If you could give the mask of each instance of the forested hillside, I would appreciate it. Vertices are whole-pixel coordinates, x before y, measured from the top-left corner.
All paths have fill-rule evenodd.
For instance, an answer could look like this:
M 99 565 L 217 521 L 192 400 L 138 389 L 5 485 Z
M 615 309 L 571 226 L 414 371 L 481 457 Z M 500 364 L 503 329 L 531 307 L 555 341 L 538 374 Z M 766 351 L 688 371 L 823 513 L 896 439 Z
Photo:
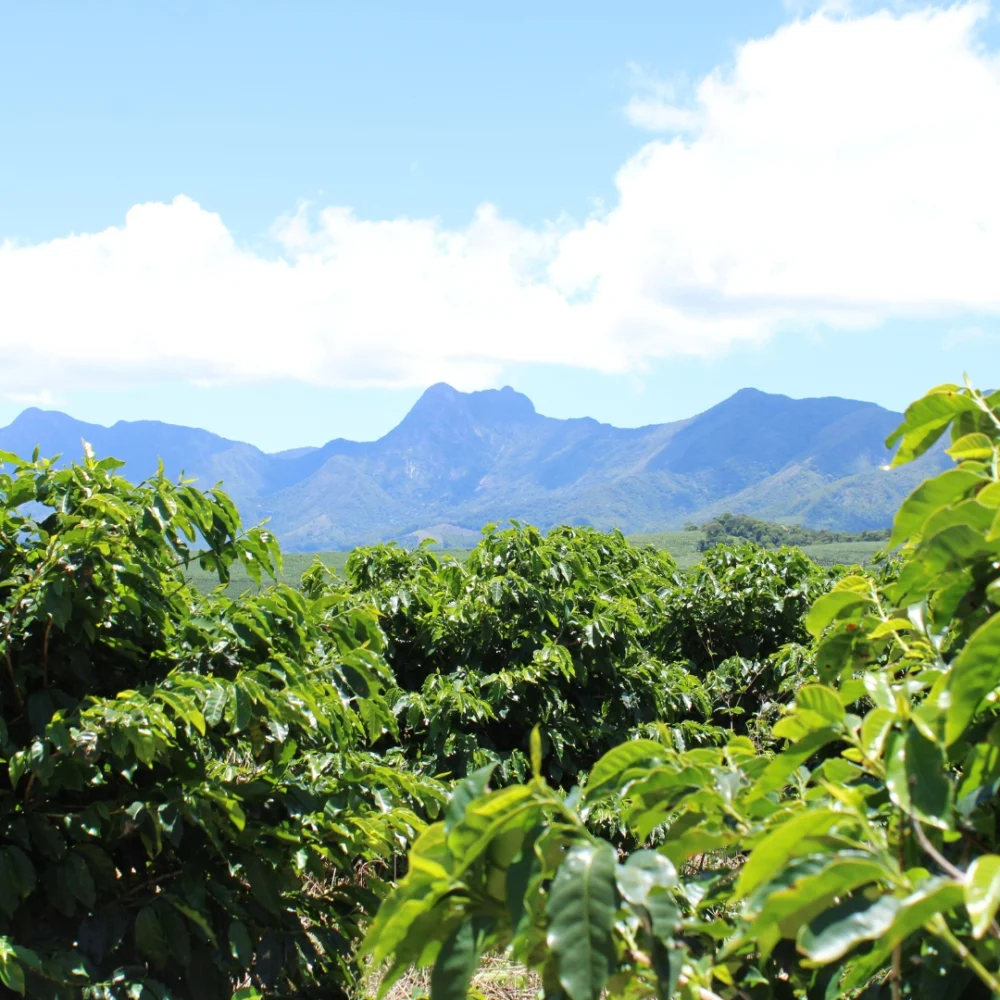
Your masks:
M 582 525 L 543 531 L 525 524 L 489 530 L 464 560 L 382 544 L 353 552 L 341 577 L 315 564 L 295 588 L 279 584 L 233 598 L 221 589 L 235 566 L 262 582 L 281 571 L 280 547 L 267 529 L 245 529 L 229 496 L 156 476 L 132 486 L 114 459 L 93 456 L 67 468 L 0 452 L 0 981 L 8 994 L 62 1000 L 189 997 L 202 1000 L 348 996 L 426 966 L 432 1000 L 462 999 L 481 956 L 492 954 L 536 971 L 550 1000 L 597 1000 L 601 995 L 709 1000 L 934 997 L 970 1000 L 1000 992 L 1000 843 L 996 823 L 1000 670 L 1000 395 L 943 385 L 912 405 L 890 442 L 904 467 L 945 437 L 952 468 L 923 483 L 900 505 L 887 546 L 897 552 L 872 567 L 821 569 L 798 550 L 733 539 L 705 550 L 699 565 L 682 572 L 668 554 Z M 203 594 L 187 582 L 192 562 L 215 574 L 221 586 Z
M 83 437 L 100 453 L 120 456 L 132 478 L 150 474 L 161 457 L 170 478 L 185 470 L 204 489 L 222 481 L 247 521 L 271 518 L 271 527 L 287 550 L 321 551 L 392 539 L 414 540 L 427 535 L 474 541 L 484 523 L 517 518 L 544 528 L 569 523 L 634 533 L 661 531 L 731 511 L 815 527 L 855 531 L 887 527 L 900 500 L 926 475 L 942 465 L 939 450 L 915 465 L 886 473 L 884 439 L 900 417 L 873 404 L 835 398 L 797 400 L 747 389 L 688 421 L 623 430 L 591 419 L 559 420 L 539 415 L 529 399 L 509 388 L 463 394 L 441 383 L 428 389 L 400 424 L 377 442 L 334 440 L 319 448 L 300 448 L 274 455 L 203 431 L 153 422 L 119 423 L 110 428 L 82 424 L 60 413 L 29 409 L 0 433 L 0 447 L 19 454 L 79 456 Z

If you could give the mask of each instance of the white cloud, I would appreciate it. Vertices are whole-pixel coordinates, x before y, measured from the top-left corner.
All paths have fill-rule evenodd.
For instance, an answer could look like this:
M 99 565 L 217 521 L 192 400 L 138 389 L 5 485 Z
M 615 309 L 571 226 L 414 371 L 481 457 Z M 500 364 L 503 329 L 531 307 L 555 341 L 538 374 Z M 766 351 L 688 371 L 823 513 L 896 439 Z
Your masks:
M 1000 313 L 1000 77 L 996 53 L 983 49 L 978 32 L 986 7 L 969 5 L 852 17 L 823 10 L 736 50 L 732 65 L 698 81 L 689 107 L 675 108 L 666 92 L 643 92 L 628 113 L 684 133 L 646 145 L 618 172 L 618 203 L 582 223 L 528 228 L 483 205 L 466 228 L 449 229 L 430 219 L 363 220 L 342 207 L 290 216 L 275 226 L 275 254 L 265 255 L 238 245 L 220 218 L 187 199 L 133 207 L 122 226 L 30 246 L 0 244 L 0 391 L 28 393 L 173 376 L 204 383 L 290 378 L 332 385 L 421 385 L 443 378 L 465 388 L 495 383 L 508 363 L 560 363 L 607 371 L 641 373 L 653 357 L 724 352 L 737 341 L 760 342 L 779 330 L 873 327 L 889 317 L 995 315 Z
M 975 341 L 986 341 L 991 342 L 1000 341 L 1000 335 L 994 330 L 987 331 L 978 326 L 969 326 L 950 329 L 944 339 L 943 344 L 948 349 L 953 349 L 967 343 Z
M 52 407 L 58 403 L 57 399 L 49 390 L 42 390 L 35 392 L 10 392 L 5 394 L 5 398 L 13 402 L 19 403 L 23 405 L 42 407 Z

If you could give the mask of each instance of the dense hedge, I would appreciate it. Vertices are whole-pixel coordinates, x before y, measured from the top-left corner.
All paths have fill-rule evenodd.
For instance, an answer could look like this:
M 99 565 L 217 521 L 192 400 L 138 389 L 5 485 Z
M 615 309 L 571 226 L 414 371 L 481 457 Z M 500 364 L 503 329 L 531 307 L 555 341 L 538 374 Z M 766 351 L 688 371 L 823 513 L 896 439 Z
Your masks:
M 567 796 L 544 778 L 540 739 L 535 735 L 530 781 L 491 790 L 489 768 L 469 776 L 455 792 L 445 820 L 430 826 L 411 850 L 409 873 L 380 910 L 367 940 L 375 961 L 390 962 L 387 984 L 410 965 L 433 965 L 432 998 L 461 998 L 482 951 L 502 948 L 541 973 L 545 997 L 596 1000 L 601 996 L 742 1000 L 929 997 L 967 1000 L 1000 994 L 1000 837 L 997 830 L 1000 742 L 1000 395 L 943 385 L 912 405 L 888 445 L 898 444 L 896 465 L 921 455 L 949 429 L 956 467 L 921 485 L 898 511 L 890 543 L 903 546 L 900 562 L 881 574 L 850 573 L 813 599 L 804 621 L 812 643 L 776 654 L 768 666 L 792 663 L 787 703 L 770 733 L 733 734 L 721 745 L 682 749 L 669 738 L 629 740 L 608 751 Z M 609 801 L 639 848 L 624 859 L 592 826 Z M 738 631 L 746 613 L 725 586 L 689 609 L 698 619 L 716 598 Z M 774 623 L 768 614 L 755 642 L 769 642 Z M 669 621 L 686 635 L 676 605 Z
M 94 456 L 67 468 L 0 454 L 0 980 L 6 992 L 46 998 L 337 997 L 358 989 L 358 943 L 367 926 L 371 960 L 390 963 L 386 985 L 411 965 L 433 965 L 432 996 L 459 999 L 482 951 L 510 947 L 512 957 L 541 971 L 547 998 L 680 997 L 686 1000 L 932 996 L 968 1000 L 1000 990 L 1000 852 L 994 810 L 1000 779 L 1000 613 L 1000 397 L 945 385 L 908 409 L 895 461 L 912 460 L 950 428 L 956 468 L 921 486 L 900 511 L 889 543 L 900 551 L 875 569 L 822 571 L 798 551 L 740 541 L 710 548 L 697 568 L 682 574 L 666 554 L 585 528 L 490 527 L 466 561 L 384 545 L 354 552 L 346 581 L 315 565 L 296 589 L 276 585 L 231 601 L 221 589 L 203 597 L 184 582 L 193 559 L 225 580 L 237 561 L 257 580 L 279 568 L 278 546 L 264 529 L 244 531 L 227 496 L 155 477 L 134 487 Z
M 260 529 L 241 534 L 237 514 L 225 495 L 172 484 L 159 476 L 135 488 L 114 474 L 118 463 L 92 459 L 65 470 L 4 455 L 9 472 L 0 476 L 0 754 L 0 979 L 9 989 L 36 997 L 223 997 L 256 995 L 330 997 L 351 983 L 358 919 L 377 903 L 379 861 L 388 862 L 436 812 L 441 790 L 365 750 L 367 743 L 395 725 L 383 692 L 392 680 L 380 655 L 382 639 L 375 614 L 332 592 L 310 599 L 285 586 L 236 601 L 199 595 L 183 583 L 194 542 L 223 579 L 236 558 L 258 576 L 279 558 L 273 539 Z

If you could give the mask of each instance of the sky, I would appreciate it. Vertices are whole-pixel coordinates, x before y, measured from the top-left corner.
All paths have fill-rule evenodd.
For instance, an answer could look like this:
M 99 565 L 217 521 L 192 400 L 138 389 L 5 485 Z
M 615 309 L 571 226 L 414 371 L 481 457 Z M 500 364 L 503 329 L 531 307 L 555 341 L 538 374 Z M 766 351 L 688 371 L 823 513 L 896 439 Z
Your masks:
M 982 387 L 1000 386 L 1000 23 L 991 5 L 733 0 L 477 5 L 457 3 L 89 3 L 23 4 L 0 1 L 0 425 L 29 405 L 63 410 L 83 420 L 156 419 L 198 426 L 272 450 L 346 438 L 375 439 L 396 424 L 428 385 L 444 380 L 465 391 L 512 384 L 552 417 L 592 416 L 624 427 L 692 416 L 746 385 L 794 396 L 841 395 L 900 409 L 932 385 L 969 376 Z

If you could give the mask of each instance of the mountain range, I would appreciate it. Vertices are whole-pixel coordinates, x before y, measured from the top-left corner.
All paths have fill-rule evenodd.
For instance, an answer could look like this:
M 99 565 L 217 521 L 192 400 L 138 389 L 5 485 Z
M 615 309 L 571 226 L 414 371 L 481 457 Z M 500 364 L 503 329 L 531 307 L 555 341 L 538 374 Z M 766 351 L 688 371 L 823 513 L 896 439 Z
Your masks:
M 42 454 L 78 458 L 85 438 L 100 457 L 112 455 L 126 462 L 124 473 L 134 480 L 151 474 L 161 458 L 168 475 L 188 474 L 205 488 L 221 481 L 249 524 L 266 518 L 286 549 L 304 551 L 342 548 L 390 538 L 410 541 L 430 535 L 455 546 L 469 542 L 486 522 L 519 518 L 546 528 L 558 523 L 585 524 L 637 533 L 664 530 L 729 511 L 820 528 L 855 530 L 886 527 L 904 495 L 947 462 L 940 447 L 912 465 L 886 472 L 885 439 L 901 416 L 872 403 L 834 397 L 797 399 L 747 388 L 690 419 L 627 430 L 588 418 L 558 419 L 540 415 L 528 397 L 508 387 L 465 394 L 441 382 L 428 388 L 398 426 L 373 443 L 334 439 L 324 445 L 273 453 L 199 429 L 151 421 L 119 422 L 110 427 L 81 422 L 61 412 L 28 408 L 0 432 L 0 449 L 27 456 L 39 445 Z

